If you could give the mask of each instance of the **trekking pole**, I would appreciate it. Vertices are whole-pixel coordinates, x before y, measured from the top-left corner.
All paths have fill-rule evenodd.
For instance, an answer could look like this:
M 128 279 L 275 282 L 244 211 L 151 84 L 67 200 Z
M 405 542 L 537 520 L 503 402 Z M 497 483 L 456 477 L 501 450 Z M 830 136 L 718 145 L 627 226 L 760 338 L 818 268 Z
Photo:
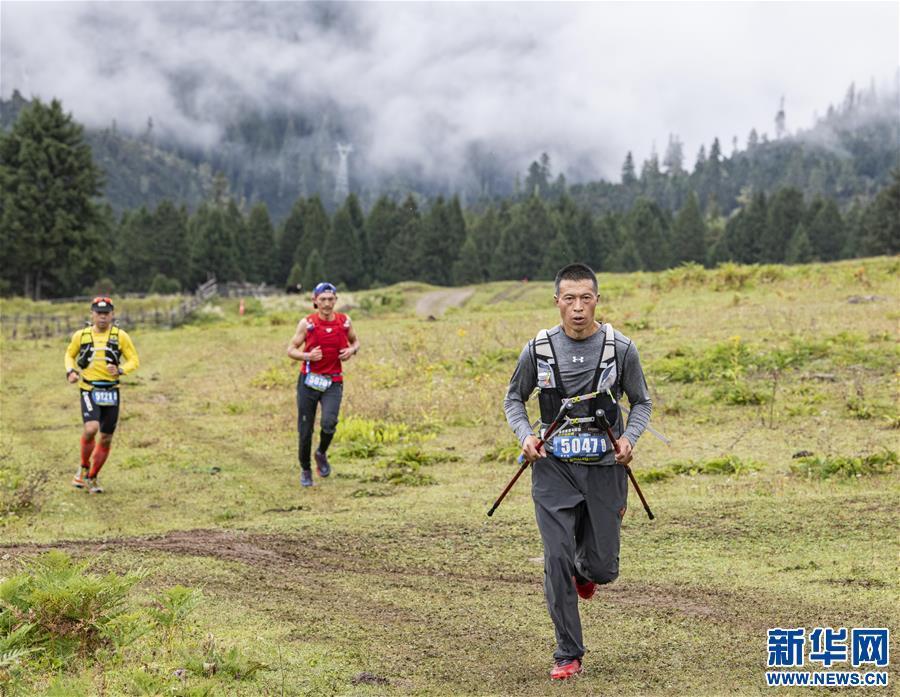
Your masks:
M 571 401 L 565 400 L 559 412 L 554 420 L 546 430 L 536 446 L 536 451 L 541 448 L 558 428 L 561 423 L 573 404 Z M 524 457 L 524 453 L 519 456 L 518 461 L 521 465 L 519 469 L 510 481 L 487 513 L 490 518 L 521 475 L 530 464 Z
M 595 413 L 596 420 L 601 429 L 605 429 L 607 436 L 612 444 L 616 454 L 619 454 L 619 446 L 616 439 L 613 434 L 610 424 L 603 409 L 598 409 Z M 637 493 L 650 520 L 655 518 L 641 490 L 630 466 L 625 463 L 621 463 L 627 473 L 629 478 Z

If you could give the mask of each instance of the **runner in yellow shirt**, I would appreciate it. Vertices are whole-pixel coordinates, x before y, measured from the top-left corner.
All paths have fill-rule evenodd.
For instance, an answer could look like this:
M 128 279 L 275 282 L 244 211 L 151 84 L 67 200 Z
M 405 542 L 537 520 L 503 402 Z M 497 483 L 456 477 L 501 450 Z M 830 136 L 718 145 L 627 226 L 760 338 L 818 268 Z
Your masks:
M 104 493 L 97 480 L 97 476 L 108 456 L 118 419 L 120 402 L 119 389 L 119 376 L 135 371 L 139 366 L 138 354 L 128 334 L 114 325 L 114 307 L 110 297 L 95 297 L 91 305 L 92 325 L 74 333 L 65 355 L 66 376 L 69 384 L 79 383 L 80 403 L 84 425 L 81 441 L 81 462 L 72 483 L 78 489 L 87 489 L 91 493 Z M 95 446 L 95 437 L 99 430 L 99 441 Z

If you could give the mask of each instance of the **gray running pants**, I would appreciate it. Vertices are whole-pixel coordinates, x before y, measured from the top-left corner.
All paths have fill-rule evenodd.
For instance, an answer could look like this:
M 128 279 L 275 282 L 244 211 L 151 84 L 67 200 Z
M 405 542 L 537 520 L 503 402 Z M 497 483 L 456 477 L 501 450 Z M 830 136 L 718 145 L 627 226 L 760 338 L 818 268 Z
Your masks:
M 624 467 L 617 465 L 586 465 L 564 462 L 551 456 L 537 460 L 532 467 L 532 490 L 537 522 L 544 548 L 544 590 L 549 613 L 554 624 L 557 644 L 554 659 L 580 659 L 584 653 L 582 630 L 573 575 L 602 585 L 613 581 L 618 577 L 621 521 L 627 504 L 628 482 Z
M 321 432 L 325 434 L 333 434 L 336 430 L 342 398 L 343 382 L 334 382 L 323 392 L 308 387 L 302 382 L 305 376 L 300 374 L 297 384 L 297 393 L 296 397 L 298 414 L 298 455 L 302 469 L 311 469 L 311 451 L 313 432 L 317 406 L 320 401 L 322 406 L 321 427 Z

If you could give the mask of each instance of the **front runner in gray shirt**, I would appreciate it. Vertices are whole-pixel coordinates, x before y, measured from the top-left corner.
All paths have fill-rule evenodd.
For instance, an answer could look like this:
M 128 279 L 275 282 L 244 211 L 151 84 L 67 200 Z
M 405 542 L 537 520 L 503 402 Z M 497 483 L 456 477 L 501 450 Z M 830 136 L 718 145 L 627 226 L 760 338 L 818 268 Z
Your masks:
M 556 274 L 555 299 L 563 322 L 525 345 L 511 379 L 504 404 L 507 420 L 522 444 L 524 457 L 532 464 L 532 494 L 544 551 L 544 587 L 549 613 L 554 623 L 557 643 L 551 679 L 566 679 L 581 673 L 584 650 L 577 598 L 591 599 L 597 586 L 617 579 L 621 520 L 626 510 L 628 478 L 623 466 L 632 460 L 632 449 L 650 420 L 651 402 L 635 345 L 624 335 L 596 322 L 597 282 L 594 272 L 584 264 L 570 264 Z M 542 429 L 554 419 L 562 400 L 596 391 L 601 373 L 608 379 L 600 381 L 611 389 L 593 399 L 577 403 L 567 415 L 574 419 L 592 416 L 599 406 L 608 414 L 618 444 L 618 454 L 600 430 L 589 423 L 571 425 L 545 446 L 538 449 L 539 437 L 533 434 L 525 404 L 536 387 L 540 388 Z M 617 402 L 623 392 L 629 399 L 631 411 L 626 427 Z M 614 367 L 604 372 L 603 358 L 614 354 Z M 614 344 L 614 349 L 604 353 L 604 344 Z

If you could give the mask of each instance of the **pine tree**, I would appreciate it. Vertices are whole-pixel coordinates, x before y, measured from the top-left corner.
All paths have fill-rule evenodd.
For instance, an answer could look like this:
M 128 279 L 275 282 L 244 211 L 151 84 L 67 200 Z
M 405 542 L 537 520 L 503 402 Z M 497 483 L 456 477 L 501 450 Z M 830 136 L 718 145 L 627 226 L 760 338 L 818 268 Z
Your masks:
M 833 199 L 827 199 L 822 204 L 810 224 L 808 235 L 813 251 L 814 257 L 822 261 L 831 261 L 839 259 L 844 242 L 844 227 L 839 208 Z
M 366 221 L 370 249 L 369 254 L 369 269 L 373 282 L 377 283 L 386 281 L 383 267 L 388 246 L 399 230 L 400 220 L 398 207 L 388 196 L 381 196 L 373 206 Z
M 414 258 L 420 269 L 420 278 L 434 284 L 447 285 L 451 283 L 452 269 L 466 236 L 465 224 L 458 199 L 454 199 L 447 204 L 442 197 L 438 197 L 432 204 L 422 223 L 421 233 L 417 241 Z
M 789 264 L 796 264 L 807 263 L 812 260 L 813 249 L 805 229 L 805 226 L 801 223 L 798 227 L 788 243 L 785 255 L 785 262 Z
M 673 262 L 677 264 L 687 262 L 704 263 L 706 256 L 706 226 L 699 205 L 696 193 L 691 192 L 686 203 L 676 216 L 673 227 Z
M 658 270 L 667 268 L 671 263 L 671 255 L 669 237 L 669 225 L 660 208 L 653 202 L 648 199 L 641 197 L 636 202 L 627 217 L 628 239 L 633 241 L 639 258 L 643 263 L 643 268 L 649 270 Z M 629 255 L 633 259 L 635 255 Z
M 631 151 L 628 151 L 622 167 L 621 181 L 623 185 L 628 186 L 634 185 L 637 181 L 633 157 Z
M 589 213 L 581 211 L 569 195 L 564 195 L 558 201 L 553 212 L 557 227 L 564 235 L 570 248 L 570 261 L 583 261 L 587 259 L 593 242 L 593 221 Z
M 513 240 L 514 235 L 511 222 L 500 229 L 495 252 L 488 263 L 489 278 L 494 281 L 501 280 L 511 280 L 516 279 L 519 268 L 510 264 L 509 260 L 515 257 L 518 251 Z M 522 275 L 517 277 L 521 279 Z
M 276 251 L 274 237 L 274 229 L 265 202 L 258 202 L 251 210 L 247 224 L 247 231 L 249 244 L 248 279 L 257 283 L 264 282 L 275 283 L 281 280 L 276 277 L 275 261 L 276 257 Z
M 460 249 L 459 256 L 453 267 L 452 281 L 454 285 L 464 285 L 482 282 L 484 279 L 481 272 L 482 261 L 479 255 L 476 242 L 474 236 L 470 233 L 466 238 Z
M 532 195 L 541 197 L 545 195 L 549 189 L 548 172 L 543 166 L 534 160 L 529 167 L 527 175 L 524 184 L 525 194 L 530 196 Z
M 891 255 L 900 253 L 900 169 L 893 172 L 893 182 L 878 194 L 862 215 L 859 227 L 858 253 L 864 256 L 879 255 Z
M 413 253 L 421 230 L 421 218 L 415 198 L 411 195 L 406 198 L 399 211 L 399 224 L 397 233 L 389 242 L 384 259 L 384 265 L 385 282 L 390 283 L 420 279 L 419 270 L 413 257 Z
M 487 209 L 484 214 L 477 218 L 469 229 L 469 235 L 475 244 L 478 276 L 485 281 L 491 279 L 490 270 L 490 265 L 499 237 L 500 217 L 493 207 Z M 464 255 L 461 247 L 460 258 Z
M 499 257 L 498 262 L 506 268 L 500 277 L 510 279 L 533 278 L 540 274 L 543 265 L 542 261 L 546 247 L 556 237 L 557 231 L 556 221 L 552 218 L 546 204 L 538 197 L 532 196 L 513 208 L 509 224 L 504 229 L 505 239 L 502 235 L 495 256 Z
M 679 138 L 673 134 L 670 134 L 667 148 L 664 157 L 663 164 L 666 168 L 668 175 L 675 176 L 682 174 L 684 171 L 683 161 L 684 163 L 683 146 Z
M 748 137 L 747 144 L 747 149 L 752 150 L 756 148 L 759 144 L 759 137 L 757 132 L 754 127 L 750 132 Z
M 326 272 L 324 263 L 318 249 L 313 249 L 308 256 L 300 278 L 303 288 L 310 291 L 319 283 L 324 281 L 329 277 Z M 299 263 L 295 266 L 299 270 Z
M 177 207 L 171 202 L 165 199 L 157 207 L 150 219 L 152 231 L 152 257 L 147 258 L 156 273 L 163 274 L 166 278 L 177 280 L 182 288 L 189 287 L 191 272 L 191 258 L 188 231 L 188 213 L 184 206 Z
M 538 277 L 544 279 L 554 279 L 558 271 L 565 266 L 576 261 L 575 255 L 564 231 L 560 229 L 554 238 L 547 247 Z
M 244 280 L 247 275 L 248 262 L 251 263 L 245 222 L 242 213 L 234 200 L 230 199 L 224 209 L 223 214 L 223 223 L 225 227 L 225 236 L 230 240 L 235 259 L 237 275 L 234 280 Z
M 362 276 L 362 258 L 359 237 L 349 210 L 346 205 L 336 212 L 333 220 L 331 232 L 326 243 L 325 265 L 333 284 L 343 284 L 352 290 L 361 286 Z
M 619 215 L 608 213 L 593 226 L 594 232 L 593 237 L 594 241 L 586 260 L 589 266 L 596 271 L 614 271 L 624 269 L 619 263 L 619 251 L 624 243 Z
M 291 268 L 286 279 L 285 284 L 288 289 L 295 289 L 308 288 L 312 287 L 303 282 L 304 276 L 304 271 L 299 263 L 294 263 Z
M 225 211 L 220 207 L 206 203 L 201 206 L 188 224 L 192 229 L 191 235 L 193 243 L 192 264 L 198 277 L 196 281 L 203 282 L 210 274 L 221 282 L 233 281 L 241 279 L 234 241 L 226 221 Z
M 753 194 L 747 206 L 729 219 L 726 225 L 725 231 L 726 245 L 720 245 L 716 258 L 717 262 L 730 260 L 748 264 L 764 261 L 763 245 L 766 237 L 768 221 L 768 205 L 764 192 L 760 191 Z M 728 258 L 723 257 L 725 248 L 728 250 Z
M 154 225 L 153 217 L 146 207 L 142 206 L 123 215 L 116 237 L 115 256 L 115 279 L 119 288 L 130 291 L 144 291 L 149 287 L 151 280 L 158 271 L 155 264 L 149 263 L 151 256 L 155 256 Z
M 708 158 L 703 169 L 704 181 L 704 192 L 707 200 L 713 199 L 718 203 L 721 198 L 722 172 L 721 147 L 718 138 L 715 138 L 711 146 Z
M 769 203 L 767 225 L 761 242 L 762 257 L 760 261 L 772 263 L 784 262 L 787 244 L 793 236 L 804 217 L 804 206 L 802 193 L 796 189 L 788 187 L 780 190 L 772 197 Z
M 646 267 L 642 259 L 634 238 L 629 235 L 620 248 L 614 255 L 612 259 L 612 269 L 616 271 L 635 271 Z
M 299 197 L 293 205 L 289 215 L 285 220 L 279 232 L 277 243 L 277 257 L 275 266 L 276 272 L 276 283 L 285 282 L 293 264 L 298 260 L 300 252 L 299 248 L 304 238 L 305 200 Z
M 54 99 L 48 106 L 37 99 L 23 109 L 9 132 L 0 134 L 0 226 L 3 231 L 4 278 L 20 286 L 26 296 L 34 298 L 78 292 L 95 273 L 103 258 L 103 249 L 109 249 L 108 241 L 99 238 L 96 225 L 99 220 L 98 207 L 94 200 L 101 192 L 102 174 L 92 160 L 91 148 L 85 143 L 82 127 L 63 111 L 61 103 Z
M 314 195 L 307 200 L 304 206 L 303 233 L 297 252 L 297 259 L 304 259 L 314 249 L 318 249 L 323 259 L 327 262 L 328 256 L 326 245 L 331 229 L 331 222 L 319 195 Z M 356 216 L 355 211 L 351 216 L 351 223 Z
M 364 288 L 370 286 L 372 277 L 371 260 L 371 253 L 365 216 L 356 193 L 349 193 L 344 205 L 350 217 L 354 231 L 360 259 L 359 273 L 355 288 Z

